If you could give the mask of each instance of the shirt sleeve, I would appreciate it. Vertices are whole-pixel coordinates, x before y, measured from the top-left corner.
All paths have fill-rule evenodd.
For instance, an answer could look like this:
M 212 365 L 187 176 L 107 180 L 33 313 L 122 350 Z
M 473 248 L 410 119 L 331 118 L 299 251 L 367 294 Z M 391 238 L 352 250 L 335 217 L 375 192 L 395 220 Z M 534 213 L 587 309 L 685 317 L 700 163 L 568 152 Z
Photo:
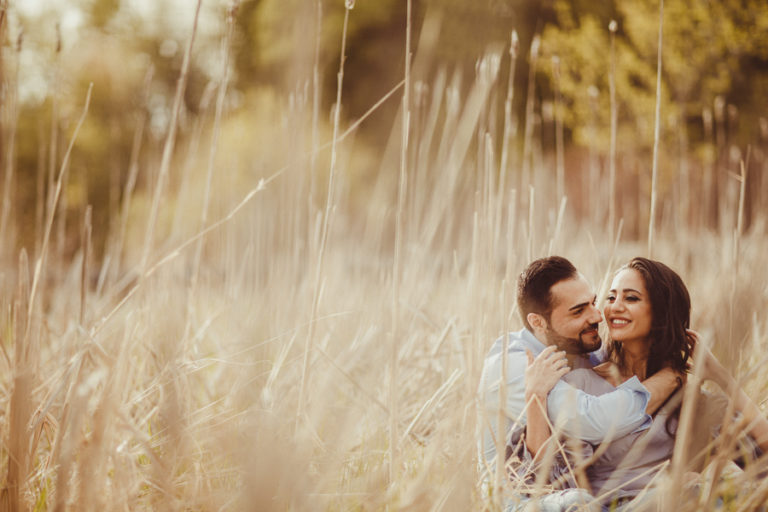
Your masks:
M 650 426 L 652 420 L 645 410 L 650 399 L 650 393 L 635 376 L 623 383 L 613 391 L 597 396 L 591 395 L 561 380 L 554 387 L 548 396 L 548 413 L 560 434 L 595 444 L 646 429 Z
M 495 465 L 497 440 L 501 441 L 501 446 L 516 446 L 524 430 L 525 422 L 525 393 L 524 372 L 527 359 L 525 354 L 512 353 L 507 356 L 506 376 L 502 375 L 501 356 L 487 362 L 483 372 L 481 393 L 483 398 L 483 414 L 481 420 L 482 433 L 480 450 L 485 462 L 491 466 Z M 530 455 L 525 448 L 524 443 L 521 443 L 523 451 L 514 450 L 520 461 L 530 460 Z M 499 434 L 498 429 L 501 420 L 503 441 L 498 439 Z M 504 404 L 500 404 L 504 393 Z M 504 385 L 504 392 L 500 391 Z M 506 381 L 501 382 L 504 376 Z
M 508 476 L 517 484 L 526 487 L 534 486 L 540 473 L 544 472 L 546 484 L 555 489 L 579 488 L 579 484 L 571 470 L 577 463 L 587 460 L 593 455 L 594 449 L 592 445 L 582 442 L 575 443 L 564 440 L 557 445 L 553 458 L 549 459 L 546 455 L 535 460 L 520 437 L 525 428 L 513 429 L 513 435 L 506 447 L 505 464 Z M 553 449 L 551 445 L 544 449 Z
M 505 452 L 499 455 L 504 458 L 507 476 L 518 484 L 533 486 L 538 473 L 546 470 L 547 482 L 558 488 L 574 487 L 576 483 L 569 471 L 569 465 L 559 450 L 551 461 L 541 457 L 535 461 L 524 441 L 525 425 L 527 424 L 524 375 L 527 364 L 527 355 L 522 351 L 507 352 L 506 375 L 503 375 L 501 357 L 489 360 L 484 368 L 482 382 L 483 407 L 484 411 L 481 420 L 482 435 L 480 439 L 480 472 L 489 474 L 496 470 L 497 458 L 497 439 Z M 571 458 L 570 446 L 566 445 L 565 456 Z M 500 419 L 503 439 L 498 439 Z M 572 460 L 583 460 L 592 454 L 591 453 Z M 581 447 L 581 451 L 593 448 L 586 444 Z M 499 416 L 502 397 L 504 401 L 504 407 Z M 500 391 L 503 384 L 504 392 Z

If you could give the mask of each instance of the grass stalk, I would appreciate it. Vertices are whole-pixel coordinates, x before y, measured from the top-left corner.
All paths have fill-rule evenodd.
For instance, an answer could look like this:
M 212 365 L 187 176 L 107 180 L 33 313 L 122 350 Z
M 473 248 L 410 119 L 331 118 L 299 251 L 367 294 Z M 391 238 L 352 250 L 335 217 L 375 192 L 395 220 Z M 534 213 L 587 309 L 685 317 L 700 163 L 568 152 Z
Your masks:
M 497 245 L 500 234 L 501 226 L 502 210 L 506 196 L 506 185 L 510 154 L 515 128 L 513 125 L 512 110 L 512 105 L 514 97 L 514 77 L 516 68 L 519 45 L 519 41 L 517 31 L 513 30 L 510 37 L 510 46 L 509 50 L 510 60 L 510 65 L 507 86 L 507 91 L 504 106 L 504 120 L 499 171 L 499 180 L 497 204 L 496 217 L 496 229 L 495 237 Z
M 124 246 L 131 204 L 139 172 L 139 160 L 144 132 L 147 122 L 147 114 L 146 109 L 140 109 L 136 122 L 132 142 L 126 182 L 123 189 L 119 229 L 113 249 L 114 266 L 114 274 L 113 279 L 116 280 L 116 275 L 120 272 L 122 260 L 122 254 Z M 146 104 L 150 93 L 150 87 L 154 73 L 154 67 L 150 66 L 145 75 L 143 85 L 143 104 Z
M 555 129 L 556 151 L 556 186 L 557 202 L 562 203 L 565 197 L 565 175 L 564 152 L 564 142 L 563 125 L 561 109 L 560 72 L 560 64 L 559 57 L 553 56 L 552 61 L 554 84 L 554 111 Z
M 35 203 L 35 219 L 34 242 L 35 240 L 33 255 L 39 254 L 40 246 L 42 239 L 42 234 L 46 205 L 47 204 L 45 187 L 46 183 L 46 160 L 47 148 L 44 142 L 45 136 L 45 125 L 40 119 L 38 122 L 38 129 L 37 140 L 40 141 L 38 149 Z
M 609 161 L 608 205 L 608 231 L 611 241 L 615 238 L 616 207 L 616 151 L 618 116 L 618 108 L 616 96 L 616 62 L 615 39 L 618 26 L 617 21 L 613 20 L 609 23 L 610 41 L 610 67 L 609 80 L 610 102 L 610 138 Z
M 535 208 L 535 190 L 533 186 L 529 186 L 529 190 L 528 227 L 527 253 L 526 257 L 527 261 L 532 261 L 534 257 L 534 252 Z
M 207 121 L 210 108 L 219 83 L 211 79 L 206 85 L 201 95 L 198 105 L 198 114 L 195 118 L 187 138 L 186 150 L 183 162 L 178 167 L 178 182 L 175 192 L 176 197 L 183 198 L 189 193 L 193 186 L 195 178 L 193 170 L 200 158 L 203 132 L 208 125 Z M 172 216 L 169 238 L 176 238 L 184 226 L 188 214 L 185 210 L 186 203 L 182 200 L 178 200 Z
M 171 161 L 175 144 L 179 117 L 184 97 L 191 59 L 192 50 L 197 32 L 199 16 L 202 0 L 197 0 L 191 34 L 187 45 L 182 64 L 181 72 L 177 83 L 169 128 L 163 150 L 162 158 L 154 190 L 145 238 L 143 253 L 140 264 L 141 274 L 146 269 L 154 241 L 154 237 L 161 199 L 164 189 L 165 182 L 169 173 Z
M 222 70 L 218 90 L 207 165 L 203 202 L 200 219 L 199 229 L 203 229 L 208 222 L 211 194 L 212 180 L 215 166 L 221 122 L 229 79 L 230 44 L 234 30 L 234 20 L 237 4 L 233 4 L 229 9 L 227 20 L 227 29 L 221 44 Z M 190 301 L 194 298 L 197 289 L 203 249 L 203 239 L 199 238 L 197 242 L 194 253 L 193 264 L 188 296 Z M 189 308 L 192 304 L 188 304 L 188 314 L 190 313 Z
M 19 34 L 16 46 L 16 64 L 14 70 L 14 74 L 9 87 L 0 80 L 0 84 L 6 91 L 6 96 L 3 100 L 4 110 L 8 118 L 0 121 L 4 129 L 0 131 L 0 138 L 3 138 L 4 147 L 0 147 L 0 153 L 6 155 L 4 170 L 2 204 L 0 216 L 0 239 L 6 247 L 15 245 L 8 237 L 7 230 L 13 207 L 13 198 L 11 194 L 14 180 L 15 164 L 16 138 L 19 112 L 18 101 L 19 65 L 23 36 L 23 32 Z M 3 18 L 0 22 L 4 25 L 5 15 L 5 8 L 3 8 Z M 7 132 L 8 139 L 6 144 L 5 137 Z M 3 31 L 0 27 L 0 35 Z
M 56 171 L 59 153 L 59 97 L 58 90 L 54 88 L 51 94 L 50 144 L 48 157 L 48 176 L 47 185 L 48 195 L 46 203 L 46 210 L 49 217 L 51 214 L 51 210 L 55 208 L 54 203 L 54 198 L 56 181 Z M 52 77 L 54 83 L 60 83 L 60 69 L 58 59 L 61 52 L 62 44 L 60 26 L 56 24 L 57 45 L 56 46 L 56 56 L 52 68 Z M 39 258 L 44 246 L 43 240 L 46 236 L 43 230 L 38 246 L 39 250 L 34 257 Z
M 61 194 L 64 180 L 66 176 L 69 165 L 69 161 L 73 147 L 86 116 L 89 109 L 93 84 L 91 83 L 88 89 L 84 107 L 73 134 L 66 152 L 63 159 L 52 195 L 40 253 L 36 261 L 33 279 L 29 295 L 28 306 L 29 310 L 26 316 L 27 325 L 26 332 L 30 331 L 36 296 L 45 271 L 49 244 L 55 214 Z
M 548 255 L 554 255 L 562 248 L 558 246 L 562 230 L 567 203 L 567 196 L 563 196 L 560 201 L 553 235 L 550 241 L 548 251 Z
M 398 397 L 399 386 L 398 377 L 400 331 L 399 327 L 401 266 L 404 225 L 404 207 L 406 199 L 406 188 L 408 177 L 408 152 L 410 121 L 411 55 L 411 46 L 412 0 L 406 0 L 406 29 L 404 83 L 402 106 L 402 132 L 396 215 L 395 222 L 395 237 L 392 285 L 392 339 L 390 351 L 389 428 L 390 435 L 389 464 L 389 483 L 393 486 L 397 477 L 399 444 L 398 439 L 399 404 Z
M 310 155 L 310 164 L 309 168 L 310 180 L 310 185 L 308 199 L 308 219 L 307 226 L 312 226 L 312 217 L 314 210 L 314 205 L 316 181 L 317 152 L 314 150 L 318 147 L 319 141 L 319 120 L 321 91 L 320 66 L 320 53 L 323 15 L 322 6 L 322 0 L 316 0 L 315 44 L 312 69 L 312 109 L 311 132 L 311 146 L 313 150 Z
M 80 309 L 79 320 L 80 326 L 85 326 L 86 305 L 88 293 L 89 269 L 89 258 L 91 250 L 92 226 L 92 206 L 88 205 L 85 212 L 82 234 L 82 259 L 80 281 Z
M 747 171 L 747 166 L 744 160 L 740 160 L 739 189 L 739 199 L 737 213 L 737 222 L 734 240 L 734 261 L 735 265 L 734 276 L 738 275 L 739 265 L 739 257 L 741 250 L 741 240 L 743 235 L 744 225 L 744 213 L 746 189 Z M 748 151 L 746 161 L 749 162 L 749 153 Z
M 317 252 L 312 296 L 310 320 L 304 350 L 298 402 L 295 425 L 297 430 L 304 412 L 309 374 L 309 360 L 312 349 L 315 327 L 315 322 L 318 312 L 321 293 L 322 273 L 331 215 L 333 210 L 335 179 L 337 160 L 337 148 L 340 125 L 340 114 L 344 73 L 344 66 L 346 58 L 346 42 L 350 12 L 354 7 L 354 0 L 345 0 L 345 9 L 341 42 L 339 70 L 337 74 L 337 83 L 336 100 L 333 113 L 333 132 L 331 144 L 331 155 L 326 200 Z
M 507 386 L 501 385 L 499 388 L 499 406 L 496 421 L 496 436 L 495 440 L 496 450 L 496 465 L 493 484 L 494 491 L 492 495 L 494 503 L 499 509 L 503 509 L 503 495 L 504 487 L 508 479 L 506 468 L 506 459 L 504 454 L 506 454 L 506 436 L 505 432 L 507 423 L 506 407 L 507 401 Z M 507 382 L 508 368 L 508 359 L 506 355 L 508 351 L 509 337 L 508 332 L 505 328 L 503 335 L 502 350 L 501 367 L 500 382 L 504 383 Z
M 655 220 L 656 222 L 656 210 L 658 190 L 658 166 L 659 154 L 661 103 L 662 89 L 661 91 L 663 34 L 664 0 L 660 0 L 659 11 L 659 31 L 658 40 L 657 63 L 656 97 L 655 110 L 654 133 L 651 194 L 648 235 L 648 257 L 653 259 Z
M 533 149 L 534 119 L 535 83 L 535 79 L 540 41 L 539 35 L 535 35 L 531 43 L 529 57 L 529 70 L 527 92 L 525 108 L 525 126 L 523 147 L 522 176 L 521 190 L 523 190 L 533 183 L 531 172 Z
M 24 497 L 30 462 L 29 444 L 30 438 L 27 426 L 33 410 L 34 375 L 31 359 L 39 354 L 31 345 L 32 339 L 29 334 L 29 317 L 31 313 L 30 300 L 29 267 L 26 251 L 22 250 L 19 257 L 19 274 L 17 291 L 13 309 L 13 334 L 14 346 L 12 386 L 8 410 L 7 473 L 0 506 L 6 512 L 27 509 Z

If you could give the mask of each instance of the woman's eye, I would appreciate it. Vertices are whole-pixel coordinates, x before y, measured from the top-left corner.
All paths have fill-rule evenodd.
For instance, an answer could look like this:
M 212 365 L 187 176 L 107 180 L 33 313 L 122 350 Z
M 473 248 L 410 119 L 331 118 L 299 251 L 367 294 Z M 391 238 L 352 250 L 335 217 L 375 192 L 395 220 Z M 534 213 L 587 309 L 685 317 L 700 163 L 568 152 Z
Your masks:
M 615 296 L 611 295 L 609 295 L 606 300 L 610 303 L 613 303 L 615 300 Z
M 627 296 L 625 300 L 629 302 L 636 302 L 640 299 L 638 297 L 632 296 Z

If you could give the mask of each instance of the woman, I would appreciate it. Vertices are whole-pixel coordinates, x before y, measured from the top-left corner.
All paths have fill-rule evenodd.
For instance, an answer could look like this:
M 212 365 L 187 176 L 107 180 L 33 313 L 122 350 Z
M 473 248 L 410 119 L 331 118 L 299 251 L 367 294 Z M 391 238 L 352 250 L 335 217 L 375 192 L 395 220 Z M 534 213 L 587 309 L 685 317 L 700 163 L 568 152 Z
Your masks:
M 643 258 L 635 258 L 615 274 L 604 310 L 604 315 L 610 335 L 605 362 L 592 370 L 574 370 L 564 379 L 591 394 L 598 395 L 611 391 L 615 386 L 635 375 L 642 381 L 667 366 L 679 372 L 681 389 L 689 371 L 698 335 L 688 330 L 690 321 L 690 299 L 687 289 L 678 275 L 663 263 Z M 604 446 L 596 447 L 586 471 L 593 495 L 605 505 L 628 502 L 648 488 L 673 455 L 683 392 L 679 391 L 673 395 L 655 416 L 650 428 L 615 440 Z M 726 412 L 728 400 L 724 396 L 705 395 L 705 400 L 696 400 L 696 422 L 686 436 L 687 469 L 700 472 L 704 461 L 703 450 L 719 429 Z M 710 353 L 706 352 L 700 357 L 703 362 L 702 377 L 714 380 L 725 392 L 735 396 L 735 409 L 750 425 L 749 433 L 763 451 L 768 451 L 768 424 L 752 401 L 737 387 L 735 381 Z M 529 421 L 528 428 L 533 431 L 548 430 L 548 425 Z

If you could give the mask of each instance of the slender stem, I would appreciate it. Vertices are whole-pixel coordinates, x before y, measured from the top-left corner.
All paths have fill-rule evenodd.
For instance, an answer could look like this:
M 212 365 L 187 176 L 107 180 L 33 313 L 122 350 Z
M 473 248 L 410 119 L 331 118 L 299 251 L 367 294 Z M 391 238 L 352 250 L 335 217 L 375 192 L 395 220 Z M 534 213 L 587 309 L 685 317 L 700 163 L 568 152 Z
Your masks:
M 114 251 L 115 264 L 114 264 L 115 272 L 119 272 L 121 266 L 122 254 L 128 223 L 128 218 L 133 194 L 138 176 L 139 168 L 139 158 L 144 131 L 148 115 L 146 108 L 142 108 L 137 119 L 130 155 L 128 176 L 123 191 L 122 203 L 120 213 L 120 224 Z M 144 104 L 146 104 L 154 71 L 154 67 L 150 67 L 144 77 L 143 90 L 143 94 Z
M 347 0 L 345 4 L 345 14 L 343 23 L 339 70 L 337 77 L 336 101 L 333 114 L 333 133 L 331 145 L 331 154 L 328 185 L 316 263 L 310 319 L 304 352 L 296 421 L 297 428 L 304 411 L 306 396 L 306 388 L 309 377 L 309 358 L 313 342 L 315 321 L 319 307 L 322 271 L 324 257 L 327 241 L 330 217 L 332 212 L 334 183 L 337 154 L 337 147 L 339 132 L 340 116 L 346 45 L 346 40 L 350 10 L 355 5 L 353 1 Z
M 13 199 L 11 193 L 15 168 L 15 151 L 19 109 L 18 104 L 19 67 L 21 44 L 21 35 L 17 44 L 17 56 L 12 85 L 6 88 L 7 97 L 2 100 L 8 113 L 8 123 L 9 139 L 6 147 L 0 146 L 0 154 L 6 154 L 2 202 L 2 213 L 0 217 L 0 239 L 5 247 L 14 245 L 7 235 L 6 230 L 10 221 Z M 2 84 L 2 68 L 0 68 L 0 87 Z M 4 134 L 0 129 L 0 139 Z M 5 16 L 0 23 L 4 24 Z M 4 32 L 0 27 L 0 35 Z M 0 127 L 4 124 L 0 119 Z
M 554 113 L 556 132 L 556 183 L 557 199 L 559 203 L 562 203 L 565 197 L 565 179 L 564 156 L 564 142 L 563 125 L 561 111 L 560 72 L 559 58 L 554 57 L 552 58 L 555 94 L 554 101 Z
M 536 67 L 537 63 L 540 40 L 537 34 L 533 39 L 530 49 L 528 82 L 525 115 L 525 126 L 523 148 L 522 175 L 522 179 L 521 190 L 531 184 L 531 165 L 534 124 L 534 96 Z
M 311 146 L 313 150 L 317 148 L 319 135 L 318 125 L 320 104 L 320 77 L 319 68 L 322 20 L 322 0 L 316 0 L 315 48 L 313 61 L 312 82 L 312 92 L 313 90 L 312 109 Z M 316 183 L 315 174 L 317 159 L 316 152 L 312 151 L 310 158 L 310 185 L 308 201 L 308 214 L 310 221 L 307 226 L 312 226 L 311 219 L 313 213 L 313 209 Z
M 528 223 L 528 233 L 527 256 L 527 261 L 531 261 L 533 259 L 534 251 L 534 210 L 535 190 L 533 186 L 529 186 L 529 200 Z
M 144 249 L 140 267 L 142 271 L 146 268 L 153 243 L 160 203 L 165 182 L 169 171 L 172 154 L 174 149 L 179 115 L 183 101 L 189 71 L 192 49 L 195 39 L 202 0 L 198 0 L 195 12 L 191 35 L 184 56 L 181 73 L 177 83 L 171 120 L 163 151 L 161 163 L 155 187 L 147 229 L 145 236 Z
M 514 96 L 514 77 L 516 66 L 518 47 L 518 39 L 517 32 L 513 30 L 511 36 L 510 47 L 509 51 L 510 57 L 510 66 L 508 78 L 506 99 L 504 105 L 504 123 L 499 174 L 499 179 L 495 233 L 495 242 L 498 243 L 498 239 L 500 235 L 501 225 L 502 208 L 506 194 L 506 180 L 511 141 L 513 135 L 512 116 L 512 104 Z
M 392 317 L 392 337 L 390 359 L 390 388 L 389 392 L 390 426 L 390 456 L 389 477 L 390 485 L 394 484 L 397 475 L 398 447 L 398 404 L 397 395 L 398 385 L 399 319 L 400 281 L 403 235 L 403 213 L 406 196 L 408 143 L 409 137 L 410 109 L 410 98 L 411 28 L 412 0 L 407 0 L 406 42 L 405 55 L 405 82 L 403 94 L 402 115 L 402 135 L 395 233 L 393 272 Z
M 228 25 L 221 47 L 222 61 L 222 70 L 217 97 L 213 128 L 211 138 L 206 176 L 206 183 L 200 221 L 200 229 L 204 228 L 208 221 L 210 202 L 210 193 L 216 156 L 217 152 L 221 120 L 229 77 L 230 43 L 234 28 L 234 13 L 236 9 L 236 4 L 230 8 L 227 21 Z M 195 252 L 189 297 L 193 297 L 198 282 L 200 266 L 202 257 L 203 239 L 197 241 Z
M 659 31 L 658 42 L 657 65 L 656 99 L 654 133 L 653 162 L 652 173 L 651 200 L 649 220 L 648 241 L 648 257 L 653 258 L 654 229 L 655 225 L 658 179 L 658 157 L 660 133 L 660 120 L 661 90 L 663 27 L 664 1 L 661 0 L 659 10 Z
M 81 277 L 80 304 L 80 310 L 79 321 L 81 326 L 85 325 L 85 317 L 87 301 L 89 274 L 88 276 L 89 255 L 91 246 L 92 228 L 92 206 L 88 205 L 85 212 L 82 235 L 82 254 Z
M 45 228 L 40 254 L 36 262 L 33 280 L 29 295 L 27 316 L 26 335 L 28 335 L 31 327 L 31 321 L 35 303 L 36 293 L 44 270 L 55 213 L 59 198 L 61 194 L 63 181 L 69 166 L 69 159 L 77 136 L 84 121 L 89 108 L 93 86 L 93 82 L 89 86 L 85 102 L 82 113 L 75 128 L 72 138 L 63 159 L 52 197 Z
M 608 223 L 608 230 L 610 241 L 614 239 L 614 231 L 616 219 L 616 149 L 618 112 L 617 108 L 615 76 L 616 72 L 615 39 L 615 35 L 617 28 L 617 22 L 612 20 L 609 25 L 610 37 L 611 41 L 610 48 L 610 73 L 609 78 L 610 100 L 610 141 L 609 164 L 609 178 L 608 201 L 609 208 Z
M 738 267 L 740 248 L 740 241 L 743 233 L 744 215 L 744 209 L 746 188 L 747 168 L 749 161 L 749 149 L 748 151 L 746 161 L 742 160 L 740 163 L 740 170 L 739 181 L 740 185 L 739 192 L 739 198 L 737 218 L 737 223 L 735 237 L 735 247 L 734 252 L 735 270 L 734 275 L 738 274 Z

